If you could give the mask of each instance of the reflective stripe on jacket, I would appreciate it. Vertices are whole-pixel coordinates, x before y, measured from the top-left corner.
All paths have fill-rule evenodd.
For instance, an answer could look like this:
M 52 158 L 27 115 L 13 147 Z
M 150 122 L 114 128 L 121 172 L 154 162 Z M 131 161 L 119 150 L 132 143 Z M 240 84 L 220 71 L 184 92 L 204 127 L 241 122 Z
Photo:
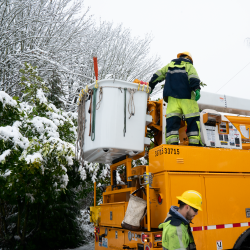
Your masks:
M 167 65 L 155 73 L 149 83 L 152 90 L 157 83 L 163 81 L 165 78 L 165 84 L 163 94 L 164 100 L 168 101 L 167 100 L 168 96 L 171 96 L 175 98 L 182 99 L 191 99 L 191 92 L 193 97 L 196 96 L 192 92 L 196 89 L 200 89 L 200 80 L 198 75 L 191 61 L 187 59 L 183 58 L 173 60 Z
M 192 236 L 191 238 L 188 232 L 188 225 L 184 225 L 184 223 L 182 223 L 178 226 L 174 226 L 170 224 L 170 220 L 168 222 L 160 224 L 159 229 L 163 228 L 162 241 L 162 245 L 165 249 L 172 250 L 195 250 L 196 248 Z
M 165 222 L 159 225 L 159 229 L 163 229 L 162 238 L 162 243 L 163 249 L 172 250 L 196 250 L 196 248 L 191 230 L 188 222 L 180 217 L 178 219 L 178 210 L 176 214 L 177 215 L 172 216 L 170 215 Z M 171 209 L 179 209 L 176 207 L 171 207 L 170 212 L 171 215 Z

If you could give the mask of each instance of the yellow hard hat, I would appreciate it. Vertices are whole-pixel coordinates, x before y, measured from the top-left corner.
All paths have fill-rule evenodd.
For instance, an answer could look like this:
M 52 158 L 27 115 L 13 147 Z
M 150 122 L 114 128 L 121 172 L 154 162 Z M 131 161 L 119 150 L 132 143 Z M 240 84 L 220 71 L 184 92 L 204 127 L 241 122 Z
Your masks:
M 180 58 L 180 56 L 185 55 L 193 62 L 193 60 L 192 56 L 190 52 L 184 52 L 177 54 L 177 58 Z
M 183 193 L 182 196 L 177 196 L 176 198 L 181 201 L 188 205 L 201 211 L 202 211 L 201 204 L 202 206 L 202 197 L 200 193 L 194 190 L 188 190 Z

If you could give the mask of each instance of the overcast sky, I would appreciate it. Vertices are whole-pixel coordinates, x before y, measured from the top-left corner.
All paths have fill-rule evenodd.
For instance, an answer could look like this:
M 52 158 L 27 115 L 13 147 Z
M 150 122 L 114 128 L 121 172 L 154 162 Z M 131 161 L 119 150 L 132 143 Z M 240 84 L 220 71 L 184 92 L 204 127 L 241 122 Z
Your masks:
M 160 55 L 162 64 L 161 68 L 174 59 L 179 52 L 188 51 L 192 54 L 195 67 L 202 81 L 209 85 L 201 90 L 209 92 L 234 96 L 250 99 L 250 16 L 249 12 L 250 8 L 250 0 L 233 0 L 211 0 L 207 1 L 199 0 L 136 0 L 84 0 L 85 6 L 91 7 L 90 12 L 98 20 L 113 21 L 115 25 L 122 23 L 126 28 L 130 28 L 134 36 L 144 36 L 149 33 L 154 39 L 151 45 L 151 53 Z M 219 90 L 225 83 L 226 86 Z

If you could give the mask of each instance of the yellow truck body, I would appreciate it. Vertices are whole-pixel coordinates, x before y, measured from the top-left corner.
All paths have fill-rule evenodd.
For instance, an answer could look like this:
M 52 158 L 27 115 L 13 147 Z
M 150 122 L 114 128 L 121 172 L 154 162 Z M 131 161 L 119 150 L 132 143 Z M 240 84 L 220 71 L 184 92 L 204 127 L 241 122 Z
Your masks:
M 103 194 L 103 202 L 100 206 L 100 224 L 96 225 L 95 250 L 112 249 L 138 249 L 153 250 L 162 248 L 161 237 L 162 231 L 158 229 L 158 225 L 164 221 L 171 206 L 178 205 L 177 197 L 187 190 L 195 190 L 201 193 L 203 198 L 202 209 L 194 219 L 191 225 L 196 245 L 198 250 L 238 249 L 239 246 L 250 246 L 250 194 L 250 150 L 246 142 L 242 150 L 219 148 L 186 146 L 186 142 L 181 141 L 181 145 L 171 145 L 161 144 L 161 139 L 158 135 L 158 146 L 153 148 L 149 152 L 149 166 L 143 166 L 131 167 L 132 158 L 127 158 L 111 165 L 111 172 L 121 165 L 126 165 L 126 177 L 129 184 L 113 188 L 113 180 L 111 175 L 111 184 Z M 122 222 L 128 205 L 130 194 L 141 186 L 140 180 L 146 172 L 152 177 L 152 183 L 146 185 L 146 196 L 142 193 L 137 194 L 147 201 L 147 214 L 141 223 L 142 231 L 130 231 L 121 227 Z M 162 106 L 162 101 L 154 103 L 149 102 L 149 107 Z M 150 125 L 155 128 L 160 129 L 156 122 Z M 152 113 L 153 119 L 157 114 L 156 108 Z M 180 132 L 184 131 L 182 126 Z M 249 123 L 250 118 L 246 118 Z

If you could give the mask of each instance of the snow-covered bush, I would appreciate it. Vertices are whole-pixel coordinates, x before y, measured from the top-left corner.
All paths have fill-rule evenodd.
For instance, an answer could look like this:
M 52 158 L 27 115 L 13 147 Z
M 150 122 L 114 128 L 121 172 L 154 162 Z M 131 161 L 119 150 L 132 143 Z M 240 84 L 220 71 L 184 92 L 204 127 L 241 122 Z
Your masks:
M 1 151 L 1 176 L 4 176 L 5 187 L 10 191 L 10 196 L 13 192 L 13 189 L 18 191 L 18 194 L 26 195 L 30 202 L 38 201 L 45 199 L 45 193 L 40 190 L 42 187 L 42 183 L 46 178 L 45 192 L 47 191 L 56 197 L 58 193 L 66 188 L 68 182 L 67 169 L 73 164 L 74 150 L 74 144 L 76 133 L 76 118 L 74 113 L 69 113 L 58 110 L 53 104 L 48 103 L 44 93 L 47 89 L 40 77 L 36 75 L 36 69 L 25 63 L 26 69 L 21 71 L 23 75 L 21 79 L 24 90 L 23 102 L 13 100 L 4 92 L 0 92 L 2 103 L 3 120 L 5 120 L 6 112 L 11 108 L 16 114 L 16 119 L 10 120 L 8 125 L 0 127 Z M 30 180 L 26 184 L 28 176 Z
M 83 229 L 85 233 L 86 241 L 89 242 L 93 241 L 94 237 L 95 237 L 93 228 L 93 224 L 91 223 L 90 222 L 90 215 L 88 209 L 84 209 L 82 210 L 81 211 L 81 215 L 79 216 L 79 220 L 81 223 Z
M 1 116 L 0 123 L 0 197 L 1 217 L 0 226 L 5 236 L 0 241 L 1 245 L 7 245 L 12 240 L 20 241 L 22 245 L 26 244 L 26 240 L 35 234 L 40 228 L 39 224 L 44 213 L 43 209 L 36 209 L 37 220 L 30 225 L 30 214 L 34 213 L 33 209 L 37 206 L 51 205 L 64 193 L 66 193 L 69 180 L 68 171 L 75 172 L 81 182 L 78 166 L 74 159 L 74 145 L 76 134 L 76 114 L 67 112 L 57 109 L 54 105 L 47 101 L 45 94 L 47 89 L 43 81 L 37 74 L 37 69 L 26 63 L 25 68 L 21 70 L 21 83 L 24 94 L 22 100 L 16 100 L 19 98 L 12 98 L 4 92 L 0 90 L 0 112 Z M 17 218 L 15 222 L 5 215 L 4 211 L 7 204 L 12 205 L 15 211 L 14 217 Z

